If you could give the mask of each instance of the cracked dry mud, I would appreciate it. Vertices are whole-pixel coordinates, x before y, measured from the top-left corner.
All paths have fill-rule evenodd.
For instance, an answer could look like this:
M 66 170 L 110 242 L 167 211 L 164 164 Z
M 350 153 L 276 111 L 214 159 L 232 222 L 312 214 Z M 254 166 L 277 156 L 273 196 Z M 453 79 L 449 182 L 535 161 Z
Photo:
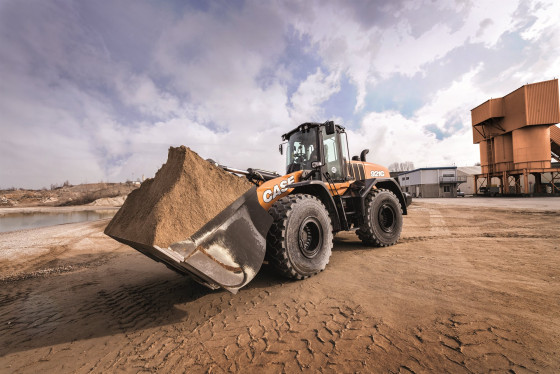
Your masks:
M 306 281 L 286 282 L 265 265 L 255 280 L 235 296 L 225 291 L 210 291 L 101 234 L 107 221 L 59 226 L 0 235 L 0 372 L 75 372 L 79 373 L 128 372 L 337 372 L 430 372 L 475 373 L 484 372 L 549 373 L 560 372 L 560 212 L 464 207 L 415 202 L 405 218 L 403 237 L 394 247 L 378 249 L 364 248 L 353 233 L 337 234 L 328 270 Z

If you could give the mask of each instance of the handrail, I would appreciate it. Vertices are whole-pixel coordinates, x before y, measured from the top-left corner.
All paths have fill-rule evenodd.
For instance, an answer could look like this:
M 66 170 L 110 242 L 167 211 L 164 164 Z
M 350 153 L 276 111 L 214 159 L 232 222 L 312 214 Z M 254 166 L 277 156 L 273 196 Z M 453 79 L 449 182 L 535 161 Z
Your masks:
M 452 177 L 440 177 L 439 180 L 440 184 L 443 183 L 463 183 L 467 182 L 467 177 L 465 176 L 454 176 Z

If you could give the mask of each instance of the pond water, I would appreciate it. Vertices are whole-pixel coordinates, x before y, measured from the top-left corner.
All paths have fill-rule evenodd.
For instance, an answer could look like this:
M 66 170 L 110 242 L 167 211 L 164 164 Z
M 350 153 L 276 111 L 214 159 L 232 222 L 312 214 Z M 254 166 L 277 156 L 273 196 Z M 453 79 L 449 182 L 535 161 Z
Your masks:
M 89 221 L 93 221 L 113 217 L 117 211 L 116 209 L 100 209 L 96 210 L 91 210 L 59 212 L 27 212 L 9 213 L 0 217 L 0 232 L 5 232 L 42 227 L 52 226 L 56 225 Z

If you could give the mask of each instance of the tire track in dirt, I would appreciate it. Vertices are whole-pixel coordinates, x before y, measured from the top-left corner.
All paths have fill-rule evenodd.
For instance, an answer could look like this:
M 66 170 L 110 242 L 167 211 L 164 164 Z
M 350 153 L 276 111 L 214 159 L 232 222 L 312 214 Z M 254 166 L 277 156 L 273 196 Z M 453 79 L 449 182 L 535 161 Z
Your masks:
M 491 238 L 548 239 L 557 239 L 560 243 L 560 235 L 554 226 L 543 226 L 538 223 L 522 220 L 522 224 L 509 222 L 505 226 L 500 216 L 489 211 L 485 215 L 485 209 L 462 208 L 464 215 L 457 215 L 454 209 L 437 205 L 412 206 L 412 213 L 428 217 L 427 222 L 418 222 L 415 231 L 422 231 L 426 234 L 413 236 L 404 231 L 398 243 L 409 243 L 447 239 L 469 239 L 473 240 Z M 499 212 L 503 215 L 511 213 L 521 216 L 530 216 L 545 217 L 549 219 L 560 218 L 560 213 L 544 211 L 515 211 L 511 212 L 506 210 Z M 470 214 L 477 214 L 477 220 L 465 219 Z
M 235 295 L 220 291 L 209 291 L 130 250 L 119 247 L 106 263 L 60 274 L 3 283 L 0 290 L 0 372 L 65 372 L 94 373 L 117 372 L 269 372 L 443 372 L 464 373 L 496 371 L 501 372 L 557 372 L 560 367 L 557 340 L 560 324 L 553 299 L 558 297 L 557 269 L 555 216 L 547 215 L 539 221 L 510 222 L 511 216 L 501 212 L 483 220 L 476 216 L 461 217 L 465 210 L 414 208 L 406 219 L 404 236 L 395 247 L 366 250 L 351 233 L 337 237 L 331 263 L 326 272 L 302 282 L 289 282 L 268 274 L 266 266 L 252 283 Z M 108 255 L 95 252 L 105 241 L 96 233 L 86 238 L 77 232 L 80 238 L 91 239 L 96 259 Z M 80 242 L 73 241 L 70 252 L 79 252 Z M 472 246 L 473 238 L 482 242 L 480 246 Z M 534 231 L 539 224 L 544 230 Z
M 541 367 L 546 365 L 538 357 L 527 357 L 526 350 L 518 333 L 504 326 L 503 321 L 492 320 L 488 319 L 482 320 L 472 320 L 469 316 L 461 314 L 454 314 L 443 320 L 436 320 L 435 324 L 440 333 L 439 340 L 441 345 L 446 348 L 443 352 L 446 359 L 464 367 L 470 372 L 487 372 L 491 371 L 504 372 L 539 372 Z
M 515 370 L 538 371 L 539 359 L 529 359 L 523 354 L 524 348 L 513 332 L 499 326 L 497 321 L 470 321 L 466 315 L 452 315 L 448 319 L 435 321 L 433 327 L 417 327 L 402 330 L 391 326 L 381 319 L 370 315 L 359 305 L 332 297 L 304 299 L 298 298 L 282 298 L 282 303 L 270 290 L 252 289 L 245 293 L 243 300 L 225 293 L 205 295 L 200 303 L 190 313 L 186 320 L 156 329 L 142 329 L 142 315 L 165 316 L 164 310 L 150 310 L 150 305 L 142 302 L 142 295 L 123 289 L 106 296 L 106 303 L 114 312 L 115 321 L 124 331 L 126 342 L 94 363 L 84 363 L 81 372 L 104 372 L 131 369 L 148 372 L 174 372 L 189 368 L 189 372 L 209 372 L 218 373 L 251 371 L 266 372 L 399 372 L 479 372 L 484 368 L 502 371 Z M 146 292 L 159 292 L 162 285 L 155 285 Z M 499 354 L 505 346 L 510 355 Z
M 447 239 L 470 239 L 501 238 L 538 239 L 558 239 L 560 243 L 560 235 L 532 234 L 526 234 L 513 232 L 509 233 L 497 232 L 485 232 L 472 235 L 466 234 L 433 235 L 411 236 L 403 237 L 397 242 L 402 243 L 411 243 L 425 241 L 429 241 Z

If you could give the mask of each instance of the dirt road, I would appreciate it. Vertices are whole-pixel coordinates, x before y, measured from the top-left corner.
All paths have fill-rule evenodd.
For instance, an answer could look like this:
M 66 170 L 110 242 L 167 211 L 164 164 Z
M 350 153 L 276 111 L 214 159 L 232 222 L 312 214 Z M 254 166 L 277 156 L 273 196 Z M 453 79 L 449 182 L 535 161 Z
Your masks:
M 392 372 L 529 372 L 554 373 L 560 370 L 560 210 L 507 209 L 444 205 L 425 201 L 413 203 L 405 220 L 403 238 L 392 248 L 364 249 L 354 234 L 338 234 L 328 270 L 303 282 L 287 282 L 264 267 L 254 281 L 235 296 L 225 291 L 208 290 L 102 235 L 105 222 L 74 224 L 0 235 L 0 372 L 216 372 Z

